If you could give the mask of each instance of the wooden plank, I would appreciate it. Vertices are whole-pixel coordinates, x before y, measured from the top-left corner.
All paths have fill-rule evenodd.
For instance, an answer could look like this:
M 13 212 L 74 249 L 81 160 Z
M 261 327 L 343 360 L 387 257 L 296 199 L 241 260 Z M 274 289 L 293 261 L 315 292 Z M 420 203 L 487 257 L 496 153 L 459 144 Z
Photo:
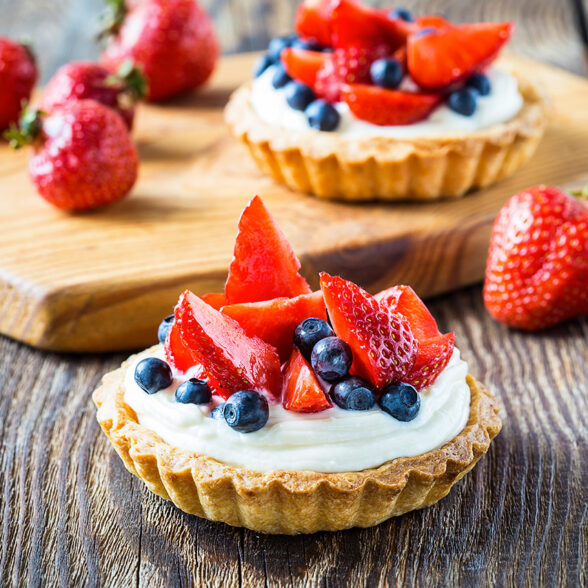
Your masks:
M 515 64 L 549 89 L 554 108 L 552 122 L 536 156 L 512 178 L 458 201 L 418 204 L 360 206 L 327 202 L 292 192 L 260 175 L 243 146 L 231 138 L 222 120 L 222 109 L 231 90 L 250 73 L 253 55 L 225 57 L 211 86 L 204 93 L 162 106 L 141 106 L 136 135 L 142 161 L 140 180 L 132 195 L 114 206 L 88 214 L 67 215 L 50 207 L 36 195 L 25 173 L 27 153 L 12 154 L 0 146 L 0 214 L 6 221 L 0 240 L 0 332 L 45 349 L 82 351 L 109 350 L 142 346 L 153 341 L 156 324 L 173 307 L 179 291 L 188 287 L 199 293 L 222 289 L 232 252 L 236 223 L 243 206 L 255 194 L 261 194 L 303 260 L 303 271 L 315 288 L 319 269 L 340 274 L 374 290 L 394 283 L 409 282 L 425 297 L 478 281 L 483 275 L 489 231 L 498 209 L 511 194 L 534 183 L 566 183 L 588 173 L 588 113 L 584 107 L 588 83 L 565 72 L 526 59 L 514 58 Z
M 479 287 L 436 299 L 431 306 L 443 330 L 455 330 L 457 343 L 472 372 L 496 392 L 503 406 L 504 427 L 486 456 L 439 504 L 368 529 L 299 537 L 265 536 L 188 516 L 148 491 L 125 468 L 97 426 L 91 394 L 101 375 L 121 362 L 123 355 L 75 357 L 42 353 L 0 337 L 0 585 L 129 586 L 345 586 L 586 586 L 588 547 L 585 525 L 587 477 L 584 458 L 588 449 L 588 320 L 576 320 L 541 334 L 531 335 L 510 331 L 492 320 L 484 310 Z

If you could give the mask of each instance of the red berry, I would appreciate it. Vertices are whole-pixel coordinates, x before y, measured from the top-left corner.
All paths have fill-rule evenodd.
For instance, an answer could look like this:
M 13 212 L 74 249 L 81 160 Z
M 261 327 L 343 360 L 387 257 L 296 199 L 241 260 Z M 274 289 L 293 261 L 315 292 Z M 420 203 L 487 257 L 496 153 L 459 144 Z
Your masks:
M 578 200 L 555 187 L 535 186 L 512 197 L 500 211 L 495 221 L 491 238 L 484 287 L 484 301 L 489 313 L 498 320 L 516 328 L 532 331 L 552 326 L 567 319 L 588 314 L 588 207 L 585 202 Z
M 409 373 L 417 355 L 418 343 L 412 333 L 408 321 L 402 315 L 381 307 L 376 299 L 358 286 L 341 278 L 321 273 L 321 286 L 331 322 L 336 334 L 351 347 L 353 354 L 352 374 L 362 376 L 375 386 L 380 388 L 392 382 L 404 381 L 404 377 Z
M 354 115 L 358 118 L 374 124 L 387 126 L 412 124 L 426 118 L 440 102 L 442 97 L 436 94 L 413 93 L 396 90 L 389 90 L 374 86 L 362 84 L 349 84 L 342 87 L 342 97 Z
M 6 38 L 0 38 L 0 131 L 9 127 L 10 124 L 18 121 L 23 102 L 28 101 L 38 76 L 38 70 L 34 59 L 29 49 L 23 45 Z
M 270 344 L 277 349 L 282 362 L 286 361 L 292 352 L 294 331 L 300 322 L 309 317 L 314 317 L 326 320 L 326 311 L 322 293 L 318 291 L 313 293 L 290 298 L 278 298 L 264 302 L 236 304 L 223 307 L 222 312 L 237 321 L 243 328 L 248 336 L 257 337 Z
M 332 405 L 320 385 L 317 378 L 311 368 L 298 349 L 294 349 L 291 357 L 285 367 L 282 394 L 282 401 L 284 408 L 294 411 L 306 413 L 318 412 L 330 408 Z
M 333 9 L 340 0 L 306 0 L 299 5 L 296 13 L 295 24 L 295 29 L 300 36 L 306 38 L 313 38 L 321 44 L 327 46 L 331 46 L 331 26 L 330 22 Z
M 202 300 L 217 310 L 221 310 L 221 309 L 226 303 L 226 297 L 224 292 L 218 293 L 210 293 L 199 296 Z
M 61 67 L 49 82 L 44 90 L 39 103 L 39 108 L 48 113 L 70 101 L 84 99 L 92 99 L 117 111 L 123 118 L 128 128 L 132 128 L 134 113 L 134 105 L 137 100 L 143 97 L 145 90 L 145 83 L 144 79 L 138 70 L 130 65 L 125 64 L 124 70 L 120 75 L 114 74 L 104 66 L 96 63 L 86 62 L 72 62 Z
M 175 310 L 175 321 L 183 346 L 187 347 L 193 356 L 204 368 L 212 385 L 222 394 L 225 399 L 233 393 L 241 390 L 252 389 L 278 398 L 281 388 L 280 360 L 274 348 L 256 337 L 248 337 L 237 322 L 214 309 L 188 290 L 182 294 Z
M 454 334 L 441 335 L 439 331 L 435 320 L 426 306 L 410 286 L 398 285 L 376 294 L 375 298 L 379 301 L 380 305 L 402 315 L 408 320 L 412 333 L 418 341 L 418 351 L 414 365 L 405 377 L 404 382 L 409 383 L 419 390 L 430 386 L 445 368 L 452 355 L 454 347 Z
M 404 45 L 408 35 L 414 28 L 411 24 L 399 19 L 390 19 L 387 11 L 379 10 L 364 6 L 354 1 L 342 0 L 337 2 L 331 13 L 331 27 L 332 45 L 338 48 L 342 47 L 359 46 L 367 47 L 386 46 L 388 55 L 398 48 Z
M 407 61 L 410 74 L 414 81 L 423 88 L 431 90 L 442 89 L 466 78 L 475 72 L 487 66 L 498 54 L 500 50 L 510 37 L 514 28 L 512 23 L 476 23 L 437 29 L 432 28 L 430 32 L 417 32 L 409 36 L 407 47 Z
M 123 14 L 123 19 L 102 56 L 102 61 L 108 67 L 115 70 L 126 60 L 130 58 L 137 64 L 141 66 L 148 82 L 148 99 L 154 101 L 169 98 L 202 85 L 211 75 L 218 57 L 218 46 L 211 20 L 203 9 L 193 0 L 147 0 L 139 3 L 133 3 Z
M 258 196 L 250 201 L 240 217 L 233 259 L 231 263 L 225 289 L 227 304 L 234 304 L 246 302 L 256 302 L 283 297 L 289 298 L 312 292 L 305 279 L 299 275 L 300 263 L 277 223 Z
M 445 335 L 440 335 L 423 341 L 419 341 L 419 347 L 416 359 L 410 371 L 405 377 L 403 381 L 412 385 L 419 391 L 432 385 L 437 378 L 444 369 L 451 358 L 454 348 L 454 334 L 450 333 Z
M 375 295 L 376 300 L 384 307 L 394 312 L 398 312 L 407 318 L 410 324 L 412 332 L 419 342 L 435 337 L 440 335 L 436 322 L 427 307 L 410 286 L 402 285 L 396 285 Z
M 164 347 L 166 358 L 169 364 L 181 372 L 185 372 L 192 367 L 198 364 L 198 357 L 182 340 L 178 325 L 174 322 L 170 327 L 165 342 Z
M 330 54 L 301 49 L 291 48 L 285 48 L 281 54 L 281 60 L 287 72 L 292 78 L 309 86 L 315 88 L 318 73 L 324 66 L 326 61 L 331 58 Z
M 45 117 L 34 111 L 25 113 L 21 121 L 21 130 L 9 133 L 14 146 L 33 143 L 34 153 L 29 162 L 29 172 L 32 180 L 41 196 L 59 208 L 69 210 L 84 210 L 108 204 L 121 199 L 130 191 L 136 181 L 138 168 L 138 154 L 122 118 L 111 109 L 93 100 L 81 100 L 64 104 Z

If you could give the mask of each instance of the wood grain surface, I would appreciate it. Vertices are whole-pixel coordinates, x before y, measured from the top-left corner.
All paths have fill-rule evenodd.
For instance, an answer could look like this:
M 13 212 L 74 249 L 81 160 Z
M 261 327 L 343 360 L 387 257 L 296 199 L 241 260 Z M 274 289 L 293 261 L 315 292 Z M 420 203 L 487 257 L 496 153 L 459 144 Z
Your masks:
M 155 327 L 176 303 L 178 292 L 188 287 L 198 294 L 222 290 L 232 253 L 237 220 L 247 201 L 258 193 L 277 218 L 302 261 L 304 274 L 315 289 L 319 270 L 341 275 L 374 292 L 396 283 L 410 283 L 424 298 L 482 280 L 490 231 L 496 213 L 511 194 L 538 182 L 556 184 L 585 181 L 588 176 L 588 111 L 585 107 L 588 85 L 587 80 L 529 59 L 509 58 L 510 65 L 536 80 L 548 93 L 552 105 L 548 130 L 534 157 L 512 177 L 456 201 L 365 206 L 328 202 L 288 190 L 260 173 L 243 145 L 231 136 L 223 120 L 223 109 L 230 91 L 249 77 L 256 54 L 225 57 L 211 85 L 204 92 L 164 105 L 141 105 L 134 135 L 139 147 L 141 162 L 139 182 L 127 199 L 89 214 L 69 215 L 56 210 L 38 197 L 26 173 L 27 150 L 17 154 L 0 145 L 0 216 L 7 220 L 0 237 L 0 332 L 43 349 L 66 351 L 109 351 L 150 345 Z
M 268 537 L 187 516 L 150 493 L 123 466 L 99 431 L 90 395 L 104 373 L 118 366 L 123 354 L 77 356 L 40 352 L 0 336 L 0 586 L 347 586 L 588 586 L 588 468 L 588 320 L 576 320 L 536 336 L 513 332 L 493 322 L 482 307 L 480 288 L 476 287 L 436 299 L 431 306 L 443 328 L 452 329 L 472 372 L 496 392 L 503 405 L 504 428 L 489 452 L 449 496 L 433 508 L 403 516 L 372 529 L 296 537 Z M 546 59 L 579 73 L 587 71 L 569 0 L 439 0 L 415 3 L 466 20 L 519 18 L 516 50 Z M 97 0 L 0 0 L 0 34 L 36 31 L 46 72 L 68 58 L 79 57 Z M 292 3 L 285 1 L 212 1 L 226 49 L 259 49 L 271 34 L 289 30 Z

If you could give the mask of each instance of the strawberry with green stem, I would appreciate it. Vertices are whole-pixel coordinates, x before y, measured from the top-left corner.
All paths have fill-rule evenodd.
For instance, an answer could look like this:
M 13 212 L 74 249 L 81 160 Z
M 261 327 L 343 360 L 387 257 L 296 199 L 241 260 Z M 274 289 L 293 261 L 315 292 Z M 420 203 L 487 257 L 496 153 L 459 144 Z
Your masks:
M 30 144 L 34 151 L 29 163 L 29 175 L 41 196 L 56 207 L 67 210 L 84 210 L 108 204 L 121 199 L 130 191 L 136 181 L 138 169 L 138 153 L 122 118 L 113 110 L 93 100 L 80 100 L 67 103 L 48 114 L 38 110 L 24 111 L 19 127 L 14 126 L 4 134 L 14 149 Z

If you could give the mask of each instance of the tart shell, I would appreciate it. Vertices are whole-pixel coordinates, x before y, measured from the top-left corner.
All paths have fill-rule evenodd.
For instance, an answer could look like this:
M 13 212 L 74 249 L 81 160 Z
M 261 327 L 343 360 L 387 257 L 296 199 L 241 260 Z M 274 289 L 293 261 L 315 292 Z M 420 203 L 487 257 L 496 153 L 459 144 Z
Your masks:
M 468 422 L 462 432 L 441 448 L 418 456 L 393 459 L 377 468 L 355 472 L 325 473 L 306 471 L 259 472 L 227 465 L 209 457 L 184 451 L 167 444 L 161 437 L 139 424 L 135 413 L 124 401 L 124 376 L 134 358 L 130 358 L 121 368 L 106 375 L 92 397 L 98 408 L 97 419 L 128 470 L 142 480 L 152 492 L 172 502 L 183 511 L 214 521 L 219 521 L 265 533 L 282 534 L 310 533 L 376 525 L 391 517 L 432 505 L 446 495 L 454 484 L 468 472 L 488 449 L 491 441 L 501 430 L 497 401 L 487 389 L 468 376 L 467 381 L 471 391 L 470 413 Z
M 356 201 L 375 200 L 415 200 L 428 201 L 443 198 L 459 198 L 472 189 L 487 186 L 512 174 L 532 157 L 543 135 L 547 120 L 547 103 L 539 88 L 515 73 L 524 102 L 521 111 L 510 121 L 463 135 L 416 139 L 396 139 L 388 137 L 346 138 L 334 133 L 305 129 L 300 131 L 281 128 L 264 122 L 256 113 L 250 104 L 251 82 L 245 84 L 234 92 L 225 110 L 225 119 L 235 136 L 244 142 L 262 172 L 295 190 L 328 199 Z

